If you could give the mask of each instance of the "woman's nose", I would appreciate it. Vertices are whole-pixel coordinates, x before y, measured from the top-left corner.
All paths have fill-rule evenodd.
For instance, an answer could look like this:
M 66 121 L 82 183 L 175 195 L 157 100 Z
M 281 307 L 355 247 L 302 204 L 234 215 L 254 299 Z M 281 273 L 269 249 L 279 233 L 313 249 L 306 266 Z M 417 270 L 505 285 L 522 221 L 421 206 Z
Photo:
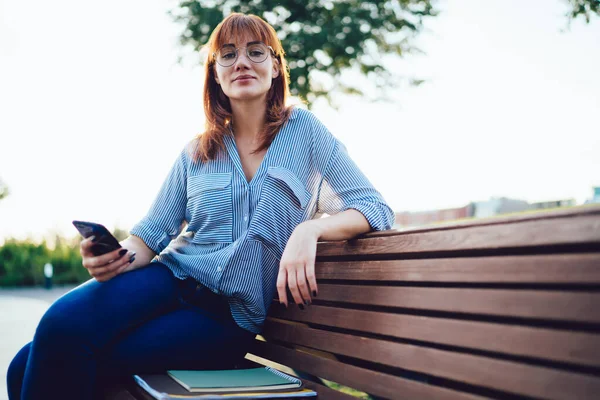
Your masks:
M 235 62 L 234 66 L 237 71 L 237 69 L 241 69 L 243 68 L 248 69 L 250 64 L 250 61 L 245 53 L 246 52 L 239 52 L 237 60 Z

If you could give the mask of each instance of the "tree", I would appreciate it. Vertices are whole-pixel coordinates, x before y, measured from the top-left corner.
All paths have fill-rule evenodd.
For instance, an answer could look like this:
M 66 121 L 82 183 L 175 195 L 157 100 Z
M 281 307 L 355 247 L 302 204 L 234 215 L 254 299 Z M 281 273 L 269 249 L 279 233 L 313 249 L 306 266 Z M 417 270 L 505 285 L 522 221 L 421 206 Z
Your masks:
M 286 52 L 290 70 L 291 83 L 290 88 L 292 94 L 310 102 L 321 96 L 331 101 L 330 93 L 337 90 L 346 93 L 365 94 L 361 88 L 344 80 L 342 74 L 353 69 L 367 78 L 368 86 L 384 95 L 386 90 L 398 86 L 398 76 L 391 72 L 384 62 L 385 56 L 392 55 L 402 56 L 409 52 L 417 50 L 412 44 L 416 35 L 422 30 L 424 17 L 437 15 L 431 3 L 436 0 L 390 0 L 384 1 L 332 0 L 214 0 L 210 1 L 180 1 L 179 6 L 170 12 L 173 18 L 185 26 L 180 40 L 183 45 L 190 45 L 199 52 L 218 23 L 231 12 L 251 13 L 262 17 L 275 28 Z
M 568 12 L 568 17 L 572 20 L 578 18 L 579 16 L 583 16 L 588 24 L 593 14 L 600 15 L 600 0 L 567 0 L 571 7 L 571 11 Z
M 0 179 L 0 200 L 8 196 L 9 194 L 9 190 L 7 185 Z

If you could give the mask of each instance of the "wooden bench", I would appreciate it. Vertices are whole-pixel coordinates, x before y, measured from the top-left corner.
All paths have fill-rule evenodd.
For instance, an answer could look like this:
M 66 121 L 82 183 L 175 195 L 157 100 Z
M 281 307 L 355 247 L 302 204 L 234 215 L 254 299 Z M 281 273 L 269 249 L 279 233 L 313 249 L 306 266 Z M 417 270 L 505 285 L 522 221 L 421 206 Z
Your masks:
M 321 378 L 370 394 L 371 398 L 408 399 L 466 399 L 497 398 L 600 399 L 600 206 L 591 206 L 557 211 L 469 221 L 402 231 L 374 233 L 346 242 L 326 242 L 318 245 L 316 270 L 320 294 L 304 311 L 292 305 L 288 310 L 274 301 L 264 332 L 247 358 L 265 364 L 274 362 L 302 372 L 307 386 L 314 388 L 323 399 L 349 399 L 356 398 L 323 385 Z M 124 389 L 112 398 L 145 398 L 132 388 L 126 397 Z

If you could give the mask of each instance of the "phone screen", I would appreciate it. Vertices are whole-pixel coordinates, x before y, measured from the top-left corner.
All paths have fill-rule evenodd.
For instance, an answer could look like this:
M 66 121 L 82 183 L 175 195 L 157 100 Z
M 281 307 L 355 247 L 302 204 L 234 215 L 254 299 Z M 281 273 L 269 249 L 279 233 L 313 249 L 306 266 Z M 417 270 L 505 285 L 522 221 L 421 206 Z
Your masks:
M 96 240 L 91 247 L 91 252 L 96 256 L 104 254 L 115 250 L 121 248 L 121 246 L 116 238 L 102 225 L 97 223 L 82 221 L 73 221 L 73 224 L 84 238 L 95 236 Z

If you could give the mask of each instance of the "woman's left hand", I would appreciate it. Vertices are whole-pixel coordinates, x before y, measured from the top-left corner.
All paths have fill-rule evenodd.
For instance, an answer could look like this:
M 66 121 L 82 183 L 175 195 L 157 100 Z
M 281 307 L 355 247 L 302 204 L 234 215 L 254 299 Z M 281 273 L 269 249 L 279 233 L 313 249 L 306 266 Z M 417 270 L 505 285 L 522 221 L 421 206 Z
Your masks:
M 315 225 L 311 224 L 309 220 L 297 226 L 290 237 L 287 243 L 281 259 L 277 283 L 277 289 L 280 303 L 284 304 L 288 307 L 288 298 L 286 290 L 288 286 L 295 302 L 302 309 L 305 307 L 301 304 L 309 305 L 312 301 L 311 295 L 316 296 L 318 292 L 315 274 L 315 263 L 317 242 L 319 238 L 319 233 Z

